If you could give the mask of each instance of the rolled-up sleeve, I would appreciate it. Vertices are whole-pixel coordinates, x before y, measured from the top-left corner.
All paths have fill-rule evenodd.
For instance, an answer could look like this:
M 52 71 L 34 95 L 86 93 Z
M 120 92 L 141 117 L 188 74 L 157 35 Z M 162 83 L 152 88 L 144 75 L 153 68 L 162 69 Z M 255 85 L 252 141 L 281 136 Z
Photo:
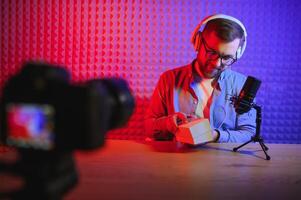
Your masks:
M 223 126 L 217 130 L 220 132 L 220 137 L 218 142 L 231 142 L 235 143 L 240 142 L 245 142 L 251 139 L 251 137 L 255 135 L 256 129 L 256 111 L 253 107 L 249 112 L 239 115 L 237 115 L 236 120 L 236 124 L 234 128 L 230 128 L 226 126 Z
M 149 106 L 148 107 L 145 113 L 144 119 L 144 123 L 146 134 L 146 135 L 150 137 L 154 137 L 154 134 L 162 133 L 166 132 L 164 124 L 166 119 L 167 114 L 165 98 L 164 99 L 165 93 L 166 82 L 163 75 L 161 75 L 154 91 L 150 100 Z

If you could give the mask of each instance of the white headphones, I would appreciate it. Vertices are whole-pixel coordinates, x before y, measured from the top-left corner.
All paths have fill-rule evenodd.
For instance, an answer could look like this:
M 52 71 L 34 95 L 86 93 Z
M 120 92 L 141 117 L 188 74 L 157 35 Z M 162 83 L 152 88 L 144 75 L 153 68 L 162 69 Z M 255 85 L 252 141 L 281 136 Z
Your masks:
M 245 26 L 237 19 L 231 16 L 222 14 L 217 14 L 206 17 L 202 20 L 200 24 L 198 24 L 193 33 L 191 38 L 191 42 L 193 45 L 195 50 L 198 52 L 201 41 L 201 34 L 202 30 L 199 29 L 204 28 L 207 22 L 214 19 L 226 19 L 232 21 L 236 23 L 242 28 L 244 33 L 243 42 L 240 46 L 237 51 L 237 56 L 238 60 L 243 54 L 245 50 L 247 43 L 247 34 Z

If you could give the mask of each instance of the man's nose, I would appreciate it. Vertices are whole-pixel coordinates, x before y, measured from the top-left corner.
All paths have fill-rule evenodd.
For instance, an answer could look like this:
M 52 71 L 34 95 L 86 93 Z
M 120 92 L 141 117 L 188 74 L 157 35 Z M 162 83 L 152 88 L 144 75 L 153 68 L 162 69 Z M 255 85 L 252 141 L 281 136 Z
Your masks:
M 223 69 L 224 65 L 223 67 L 222 59 L 223 58 L 219 57 L 215 60 L 214 59 L 215 65 L 215 67 L 218 69 Z

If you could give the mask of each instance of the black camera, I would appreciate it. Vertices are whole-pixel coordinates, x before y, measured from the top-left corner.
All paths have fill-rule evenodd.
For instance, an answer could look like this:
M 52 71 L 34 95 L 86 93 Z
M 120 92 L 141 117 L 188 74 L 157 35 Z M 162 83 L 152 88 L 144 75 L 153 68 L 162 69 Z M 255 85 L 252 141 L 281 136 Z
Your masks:
M 35 63 L 31 62 L 24 65 L 18 73 L 7 81 L 3 88 L 3 92 L 0 101 L 0 143 L 16 148 L 21 157 L 13 164 L 7 164 L 0 161 L 0 172 L 7 172 L 16 174 L 24 179 L 25 184 L 22 189 L 3 194 L 0 191 L 0 197 L 16 199 L 61 199 L 63 194 L 70 190 L 77 183 L 78 178 L 72 154 L 73 150 L 86 150 L 98 148 L 104 144 L 105 134 L 108 130 L 120 127 L 126 124 L 134 110 L 134 99 L 125 80 L 117 78 L 96 79 L 78 83 L 71 83 L 69 73 L 62 67 L 41 63 Z
M 110 79 L 96 79 L 75 85 L 70 83 L 70 77 L 68 72 L 64 68 L 40 63 L 27 63 L 18 74 L 13 77 L 8 81 L 3 89 L 3 93 L 0 106 L 1 116 L 1 139 L 5 144 L 19 148 L 29 148 L 37 150 L 62 150 L 85 149 L 92 149 L 103 145 L 106 131 L 123 126 L 127 122 L 133 111 L 134 105 L 134 99 L 131 94 L 127 84 L 123 79 L 112 78 Z

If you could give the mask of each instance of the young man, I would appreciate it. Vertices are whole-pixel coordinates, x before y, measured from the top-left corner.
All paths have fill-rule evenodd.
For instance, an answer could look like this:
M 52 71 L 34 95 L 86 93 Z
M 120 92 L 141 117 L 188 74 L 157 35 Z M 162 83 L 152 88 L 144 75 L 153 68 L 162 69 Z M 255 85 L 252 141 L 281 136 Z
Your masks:
M 152 96 L 145 118 L 145 125 L 148 136 L 158 140 L 172 140 L 180 124 L 185 123 L 196 118 L 206 118 L 209 120 L 213 139 L 212 142 L 244 142 L 250 140 L 255 133 L 255 124 L 256 112 L 252 109 L 246 113 L 239 115 L 235 112 L 235 108 L 230 100 L 231 95 L 237 97 L 246 79 L 244 75 L 238 73 L 231 70 L 230 66 L 241 57 L 246 46 L 247 34 L 245 28 L 241 22 L 235 18 L 225 15 L 219 14 L 205 18 L 196 28 L 192 37 L 192 42 L 197 52 L 197 57 L 191 64 L 164 72 L 161 76 Z M 204 26 L 202 31 L 199 29 Z

